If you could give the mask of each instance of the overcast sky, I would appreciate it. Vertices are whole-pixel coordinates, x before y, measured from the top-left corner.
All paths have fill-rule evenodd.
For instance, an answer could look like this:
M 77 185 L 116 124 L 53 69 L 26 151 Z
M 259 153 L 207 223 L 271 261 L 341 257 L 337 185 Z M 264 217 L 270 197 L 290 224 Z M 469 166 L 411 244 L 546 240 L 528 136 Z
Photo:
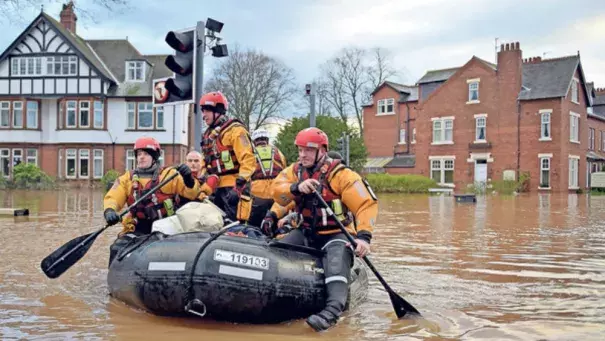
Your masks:
M 379 46 L 390 50 L 399 76 L 396 81 L 413 84 L 423 75 L 426 70 L 461 66 L 474 55 L 493 62 L 495 58 L 495 37 L 501 42 L 520 42 L 524 57 L 543 56 L 550 58 L 580 53 L 586 77 L 600 87 L 605 87 L 605 0 L 522 0 L 413 0 L 222 0 L 218 1 L 198 0 L 130 0 L 129 8 L 110 13 L 94 5 L 89 5 L 93 0 L 81 0 L 76 3 L 92 11 L 98 10 L 97 23 L 81 16 L 77 28 L 78 34 L 87 39 L 128 38 L 142 54 L 171 53 L 163 38 L 168 30 L 194 26 L 196 21 L 210 17 L 225 23 L 221 36 L 227 44 L 256 48 L 283 61 L 295 70 L 297 81 L 303 84 L 319 74 L 318 66 L 342 47 L 356 45 L 363 47 Z M 2 24 L 0 43 L 3 51 L 39 12 L 39 7 L 21 10 L 25 21 Z M 58 19 L 61 4 L 49 0 L 44 10 Z

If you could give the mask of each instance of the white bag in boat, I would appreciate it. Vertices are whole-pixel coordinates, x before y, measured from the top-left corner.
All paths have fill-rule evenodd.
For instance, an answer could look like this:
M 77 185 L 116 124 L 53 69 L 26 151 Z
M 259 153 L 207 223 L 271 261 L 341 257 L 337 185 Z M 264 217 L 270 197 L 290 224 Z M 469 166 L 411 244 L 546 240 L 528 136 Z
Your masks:
M 152 231 L 158 231 L 169 235 L 188 232 L 194 232 L 198 231 L 211 232 L 220 230 L 224 225 L 223 218 L 220 211 L 212 204 L 200 202 L 190 202 L 177 210 L 174 216 L 156 221 L 152 226 Z

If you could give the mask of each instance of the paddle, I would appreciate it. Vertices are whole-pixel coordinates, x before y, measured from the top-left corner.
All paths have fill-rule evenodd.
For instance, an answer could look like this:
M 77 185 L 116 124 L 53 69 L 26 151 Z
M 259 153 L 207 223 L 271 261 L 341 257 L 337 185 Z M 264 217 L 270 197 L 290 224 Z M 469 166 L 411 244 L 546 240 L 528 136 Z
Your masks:
M 95 232 L 84 235 L 71 240 L 44 258 L 41 263 L 41 268 L 47 277 L 52 278 L 56 278 L 60 276 L 83 257 L 91 247 L 97 237 L 111 225 L 107 225 Z M 180 174 L 175 172 L 146 193 L 130 206 L 120 213 L 120 219 L 135 206 Z
M 397 317 L 400 319 L 409 314 L 414 315 L 420 315 L 419 311 L 415 308 L 403 298 L 393 291 L 367 257 L 367 256 L 361 257 L 367 265 L 369 267 L 388 293 Z M 354 248 L 358 247 L 355 240 L 336 216 L 331 208 L 317 191 L 314 191 L 314 194 L 326 210 L 334 219 L 338 223 L 339 227 Z

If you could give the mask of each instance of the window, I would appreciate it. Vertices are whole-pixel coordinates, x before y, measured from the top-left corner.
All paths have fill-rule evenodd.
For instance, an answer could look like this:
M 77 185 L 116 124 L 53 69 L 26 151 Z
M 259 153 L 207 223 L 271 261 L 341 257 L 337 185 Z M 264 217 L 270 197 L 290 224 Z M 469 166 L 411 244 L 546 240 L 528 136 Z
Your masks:
M 90 126 L 90 102 L 88 101 L 80 101 L 79 104 L 79 126 L 85 128 Z
M 572 81 L 571 86 L 571 101 L 575 103 L 579 103 L 579 83 L 578 79 L 574 78 Z
M 28 164 L 32 164 L 37 165 L 37 149 L 27 149 L 26 153 L 26 163 Z
M 446 118 L 433 118 L 433 144 L 453 144 L 453 117 L 448 117 Z
M 71 128 L 75 128 L 76 126 L 76 112 L 77 102 L 75 101 L 68 101 L 67 104 L 67 108 L 66 113 L 67 111 L 66 118 L 66 127 Z
M 551 161 L 550 157 L 541 157 L 539 158 L 540 164 L 540 180 L 539 187 L 542 188 L 550 188 L 550 165 Z
M 10 126 L 10 102 L 0 102 L 0 127 L 2 128 L 6 128 Z
M 125 68 L 127 69 L 126 76 L 126 81 L 144 81 L 145 79 L 145 73 L 144 75 L 145 67 L 145 63 L 142 61 L 130 61 L 126 62 L 127 67 Z
M 15 76 L 37 76 L 42 75 L 42 57 L 13 57 L 12 60 L 11 74 Z
M 48 76 L 77 75 L 77 56 L 53 56 L 51 57 L 18 57 L 12 58 L 11 74 L 15 76 Z M 46 68 L 42 68 L 44 63 L 46 63 Z
M 0 174 L 5 177 L 8 177 L 10 173 L 10 150 L 8 149 L 0 149 Z
M 595 129 L 593 128 L 589 128 L 589 132 L 588 141 L 589 150 L 594 150 L 595 148 Z
M 475 141 L 473 142 L 486 142 L 486 123 L 487 115 L 483 115 L 481 114 L 479 115 L 475 115 L 475 124 L 476 128 L 475 137 Z
M 93 177 L 96 178 L 102 178 L 104 173 L 104 160 L 103 155 L 104 157 L 104 151 L 101 149 L 94 149 L 93 152 Z
M 97 128 L 102 129 L 103 127 L 104 116 L 103 107 L 103 102 L 101 101 L 94 101 L 94 113 L 93 124 L 94 128 Z
M 13 166 L 15 166 L 21 164 L 23 161 L 23 150 L 19 149 L 14 149 L 12 150 L 13 156 Z
M 406 130 L 404 129 L 400 129 L 399 134 L 399 144 L 405 144 L 406 142 Z
M 541 119 L 541 132 L 540 139 L 538 140 L 544 141 L 548 141 L 552 140 L 551 133 L 551 112 L 549 111 L 542 111 L 541 109 L 540 113 Z
M 605 131 L 601 131 L 601 150 L 604 151 L 605 151 Z
M 89 150 L 87 149 L 80 149 L 79 152 L 79 177 L 82 178 L 88 178 L 89 176 Z
M 156 112 L 156 129 L 164 129 L 164 107 L 160 107 L 162 106 L 155 108 Z
M 385 115 L 394 114 L 394 100 L 395 99 L 392 98 L 388 99 L 383 99 L 378 101 L 377 104 L 378 109 L 377 114 L 378 115 Z
M 579 181 L 578 182 L 579 173 L 578 168 L 579 170 L 579 157 L 570 155 L 569 158 L 569 189 L 577 189 Z
M 66 178 L 75 178 L 76 176 L 76 149 L 67 149 L 66 152 Z
M 134 170 L 136 166 L 136 160 L 135 156 L 134 151 L 133 149 L 129 149 L 127 150 L 126 151 L 126 170 Z
M 26 126 L 26 127 L 32 129 L 37 129 L 38 127 L 38 102 L 36 101 L 28 101 L 27 104 Z
M 411 142 L 412 144 L 416 143 L 416 128 L 413 128 L 412 142 Z
M 478 79 L 475 79 L 471 80 L 467 80 L 468 86 L 468 102 L 466 103 L 479 103 L 479 81 Z
M 55 56 L 53 57 L 47 57 L 47 75 L 62 76 L 77 75 L 77 68 L 78 60 L 76 56 Z
M 138 129 L 153 129 L 153 108 L 152 103 L 138 103 Z
M 128 121 L 127 128 L 130 129 L 135 129 L 135 118 L 136 112 L 135 107 L 135 103 L 129 102 L 128 104 L 127 102 L 128 112 Z
M 579 114 L 573 113 L 575 112 L 570 112 L 570 141 L 576 143 L 580 143 L 579 130 Z
M 23 102 L 13 102 L 13 128 L 23 128 Z
M 441 158 L 429 157 L 430 161 L 431 171 L 431 178 L 440 184 L 454 185 L 454 159 L 451 157 L 445 157 Z

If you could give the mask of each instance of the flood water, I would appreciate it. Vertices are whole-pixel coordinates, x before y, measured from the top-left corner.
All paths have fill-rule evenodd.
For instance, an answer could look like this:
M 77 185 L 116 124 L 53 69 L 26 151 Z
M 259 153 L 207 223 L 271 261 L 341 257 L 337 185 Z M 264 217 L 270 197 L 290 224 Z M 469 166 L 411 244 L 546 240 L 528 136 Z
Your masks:
M 324 333 L 315 333 L 301 320 L 275 325 L 238 325 L 205 321 L 195 318 L 173 318 L 157 317 L 131 308 L 109 297 L 106 282 L 108 248 L 120 227 L 112 227 L 100 236 L 85 257 L 59 278 L 47 279 L 39 268 L 40 260 L 71 238 L 102 228 L 102 193 L 88 190 L 56 192 L 0 191 L 0 207 L 27 207 L 32 212 L 29 217 L 0 217 L 0 335 L 2 340 L 23 339 L 63 340 L 68 339 L 99 340 L 253 340 L 273 341 L 304 340 L 471 340 L 480 339 L 503 340 L 603 340 L 605 330 L 605 196 L 554 194 L 509 197 L 501 196 L 479 197 L 476 204 L 457 204 L 452 197 L 381 195 L 379 224 L 375 233 L 372 260 L 390 285 L 424 315 L 420 320 L 397 320 L 387 294 L 371 274 L 371 289 L 366 301 L 345 315 L 337 326 Z

